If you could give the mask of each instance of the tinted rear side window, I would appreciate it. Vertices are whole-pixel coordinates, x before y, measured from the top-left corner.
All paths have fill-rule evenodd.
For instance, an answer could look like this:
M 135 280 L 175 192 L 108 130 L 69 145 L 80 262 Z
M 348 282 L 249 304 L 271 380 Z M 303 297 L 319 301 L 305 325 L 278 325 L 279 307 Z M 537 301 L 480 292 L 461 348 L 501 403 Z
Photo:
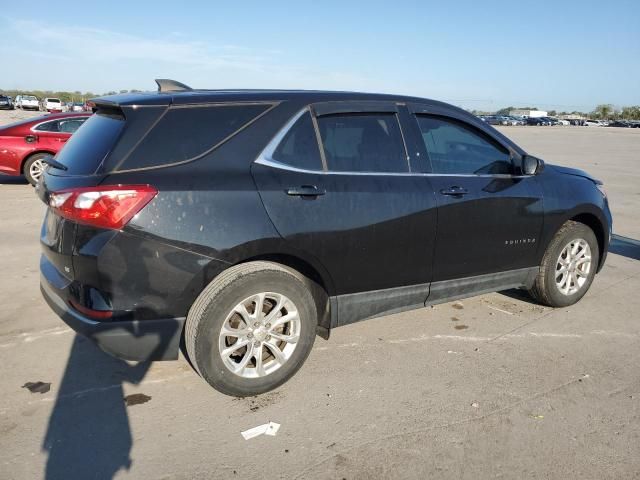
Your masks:
M 278 162 L 286 164 L 297 168 L 309 170 L 322 170 L 321 160 L 316 136 L 310 113 L 303 114 L 286 134 L 272 155 L 272 159 Z
M 192 160 L 206 153 L 221 142 L 271 107 L 271 104 L 245 105 L 232 104 L 226 105 L 177 107 L 169 108 L 157 124 L 146 136 L 139 145 L 118 169 L 123 170 L 145 168 L 171 164 Z
M 329 170 L 338 171 L 377 172 L 408 172 L 408 165 L 400 128 L 395 114 L 367 113 L 363 114 L 343 114 L 318 117 L 318 123 Z
M 56 159 L 68 167 L 67 171 L 49 169 L 49 173 L 57 175 L 86 175 L 94 173 L 115 144 L 125 124 L 124 117 L 116 115 L 95 114 L 88 119 L 78 131 L 74 133 L 61 151 L 57 154 Z

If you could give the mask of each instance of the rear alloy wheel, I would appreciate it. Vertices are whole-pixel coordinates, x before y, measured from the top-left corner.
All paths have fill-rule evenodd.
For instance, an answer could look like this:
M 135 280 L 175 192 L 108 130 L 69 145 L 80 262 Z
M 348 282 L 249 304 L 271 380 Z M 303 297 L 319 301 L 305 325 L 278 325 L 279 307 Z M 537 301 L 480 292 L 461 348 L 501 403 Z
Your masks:
M 185 328 L 185 345 L 189 359 L 196 370 L 209 384 L 222 393 L 237 396 L 249 396 L 266 392 L 277 387 L 289 379 L 302 365 L 310 352 L 314 342 L 317 323 L 317 311 L 309 280 L 296 271 L 273 262 L 258 261 L 237 265 L 226 270 L 213 280 L 198 297 L 189 311 Z
M 24 164 L 23 173 L 25 177 L 29 182 L 30 184 L 35 186 L 40 178 L 44 172 L 46 165 L 43 160 L 50 154 L 35 154 L 28 159 Z
M 599 249 L 597 240 L 592 230 L 586 225 L 573 221 L 567 221 L 556 234 L 546 250 L 538 275 L 530 292 L 532 296 L 542 303 L 554 307 L 564 307 L 574 304 L 584 296 L 594 279 L 599 261 Z
M 219 353 L 224 364 L 231 372 L 244 378 L 252 378 L 263 377 L 275 372 L 291 358 L 297 346 L 301 325 L 298 310 L 291 300 L 280 294 L 269 292 L 261 292 L 245 299 L 236 305 L 224 321 L 219 336 Z

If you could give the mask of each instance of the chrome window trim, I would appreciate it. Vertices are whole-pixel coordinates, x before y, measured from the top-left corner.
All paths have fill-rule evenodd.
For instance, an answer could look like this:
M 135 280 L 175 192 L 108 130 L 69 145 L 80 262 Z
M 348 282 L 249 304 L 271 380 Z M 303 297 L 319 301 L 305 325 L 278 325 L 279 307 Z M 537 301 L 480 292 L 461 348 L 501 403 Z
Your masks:
M 33 132 L 56 133 L 71 134 L 67 132 L 54 132 L 42 130 L 37 130 L 37 127 L 46 123 L 62 121 L 63 120 L 67 120 L 85 118 L 85 122 L 92 114 L 88 114 L 86 115 L 76 115 L 68 117 L 62 117 L 51 119 L 44 120 L 34 125 L 29 130 Z
M 403 176 L 426 177 L 465 177 L 470 178 L 474 177 L 478 178 L 511 179 L 527 178 L 527 175 L 493 174 L 442 174 L 415 172 L 369 172 L 347 171 L 333 171 L 313 170 L 303 169 L 282 163 L 267 157 L 261 154 L 254 162 L 254 163 L 273 168 L 294 172 L 321 175 L 347 175 L 351 176 L 356 175 L 363 176 Z

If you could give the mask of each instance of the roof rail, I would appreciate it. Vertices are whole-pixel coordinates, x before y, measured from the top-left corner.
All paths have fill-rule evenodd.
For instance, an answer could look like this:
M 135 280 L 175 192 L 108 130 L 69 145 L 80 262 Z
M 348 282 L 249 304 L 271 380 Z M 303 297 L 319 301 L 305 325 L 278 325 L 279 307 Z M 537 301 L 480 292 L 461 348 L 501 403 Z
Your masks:
M 154 79 L 158 86 L 158 92 L 171 92 L 190 91 L 192 90 L 189 86 L 177 81 L 169 79 Z

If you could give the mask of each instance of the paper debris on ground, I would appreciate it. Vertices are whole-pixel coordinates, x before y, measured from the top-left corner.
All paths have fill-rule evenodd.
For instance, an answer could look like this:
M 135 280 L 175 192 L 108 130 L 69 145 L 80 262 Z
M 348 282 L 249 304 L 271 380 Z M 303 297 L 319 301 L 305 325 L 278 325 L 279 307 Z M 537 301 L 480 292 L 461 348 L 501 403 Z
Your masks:
M 251 439 L 261 435 L 275 436 L 280 428 L 280 424 L 273 422 L 269 422 L 269 423 L 257 426 L 242 432 L 241 433 L 245 440 Z

